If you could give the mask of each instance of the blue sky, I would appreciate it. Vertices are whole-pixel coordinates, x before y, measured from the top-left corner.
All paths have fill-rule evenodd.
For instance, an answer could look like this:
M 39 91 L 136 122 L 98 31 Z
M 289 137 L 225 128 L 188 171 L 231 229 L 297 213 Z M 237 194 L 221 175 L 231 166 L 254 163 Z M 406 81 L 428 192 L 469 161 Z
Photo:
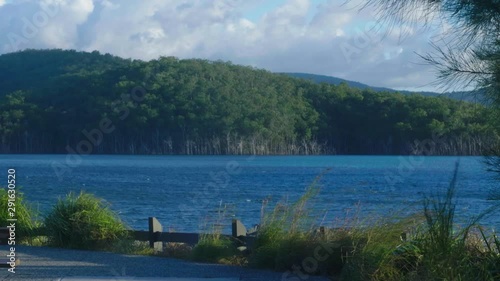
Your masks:
M 285 0 L 277 0 L 275 1 L 270 1 L 262 3 L 257 4 L 253 7 L 249 9 L 246 13 L 244 13 L 245 17 L 254 22 L 258 21 L 265 13 L 271 10 L 275 9 L 287 1 Z
M 429 84 L 436 80 L 433 67 L 422 64 L 416 52 L 423 54 L 430 51 L 429 38 L 442 32 L 438 29 L 421 31 L 417 26 L 394 26 L 388 34 L 387 28 L 379 22 L 370 9 L 358 10 L 364 0 L 352 0 L 345 6 L 345 0 L 283 0 L 269 1 L 217 0 L 213 1 L 195 0 L 23 0 L 10 1 L 0 0 L 0 54 L 30 48 L 57 48 L 90 51 L 96 50 L 124 57 L 147 60 L 165 56 L 175 56 L 181 58 L 201 58 L 213 60 L 229 60 L 236 64 L 243 64 L 278 72 L 303 72 L 334 76 L 365 83 L 370 85 L 413 90 L 436 90 L 435 86 Z
M 272 1 L 267 1 L 255 4 L 254 6 L 244 13 L 245 17 L 254 22 L 256 22 L 266 14 L 270 11 L 274 10 L 280 6 L 286 4 L 287 0 L 276 0 Z M 329 1 L 323 0 L 312 0 L 311 3 L 313 7 L 309 9 L 307 17 L 309 20 L 313 19 L 317 5 L 328 2 Z

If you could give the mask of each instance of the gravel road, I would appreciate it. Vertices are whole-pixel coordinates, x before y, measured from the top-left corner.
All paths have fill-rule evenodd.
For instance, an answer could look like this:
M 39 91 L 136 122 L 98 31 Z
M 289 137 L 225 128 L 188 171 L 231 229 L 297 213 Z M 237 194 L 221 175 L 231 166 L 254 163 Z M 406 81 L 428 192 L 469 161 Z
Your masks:
M 16 255 L 21 261 L 13 273 L 8 272 L 6 268 L 0 268 L 0 279 L 5 280 L 57 280 L 61 278 L 74 276 L 101 277 L 116 277 L 110 280 L 128 280 L 133 277 L 168 277 L 191 278 L 235 278 L 235 280 L 262 281 L 302 280 L 323 281 L 329 279 L 322 277 L 314 277 L 291 275 L 287 277 L 282 273 L 231 266 L 197 263 L 168 258 L 144 256 L 124 255 L 101 252 L 70 250 L 42 247 L 16 246 Z M 2 248 L 0 255 L 5 257 L 6 251 Z

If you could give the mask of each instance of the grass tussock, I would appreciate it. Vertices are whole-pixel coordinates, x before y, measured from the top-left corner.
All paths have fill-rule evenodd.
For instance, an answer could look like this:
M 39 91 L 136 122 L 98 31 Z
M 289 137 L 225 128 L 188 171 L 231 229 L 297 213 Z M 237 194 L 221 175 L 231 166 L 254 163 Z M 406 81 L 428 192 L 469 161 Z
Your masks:
M 320 233 L 316 226 L 317 217 L 312 214 L 309 205 L 310 201 L 320 192 L 317 183 L 321 176 L 320 175 L 298 200 L 290 204 L 278 203 L 268 215 L 263 212 L 261 224 L 257 233 L 254 245 L 249 258 L 249 265 L 260 268 L 268 268 L 280 271 L 289 270 L 293 268 L 302 268 L 306 274 L 337 274 L 342 266 L 342 250 L 353 245 L 352 237 L 341 231 L 336 232 Z M 265 210 L 265 203 L 262 210 Z
M 33 238 L 35 229 L 41 225 L 38 219 L 39 212 L 28 202 L 24 198 L 24 194 L 19 190 L 22 189 L 18 187 L 14 195 L 8 193 L 7 189 L 3 188 L 0 188 L 0 226 L 6 227 L 11 223 L 7 219 L 17 219 L 16 224 L 16 240 L 25 243 L 35 242 Z M 10 216 L 9 208 L 15 209 L 15 217 Z M 9 197 L 11 197 L 15 195 L 15 199 L 9 207 Z
M 455 193 L 457 185 L 458 163 L 452 179 L 444 195 L 425 198 L 423 208 L 421 212 L 402 218 L 383 218 L 374 223 L 363 225 L 356 221 L 343 227 L 318 232 L 314 227 L 314 223 L 318 218 L 311 217 L 306 207 L 308 201 L 316 195 L 318 191 L 313 185 L 295 204 L 279 204 L 265 217 L 257 235 L 255 244 L 249 257 L 250 265 L 257 267 L 296 272 L 297 276 L 320 274 L 334 276 L 341 280 L 415 281 L 420 280 L 500 280 L 500 243 L 497 235 L 493 232 L 488 232 L 478 224 L 481 219 L 497 210 L 496 206 L 474 217 L 466 226 L 460 227 L 455 223 Z
M 238 253 L 233 242 L 229 239 L 225 237 L 214 234 L 203 234 L 200 238 L 198 243 L 193 247 L 191 255 L 192 259 L 196 261 L 207 262 L 213 262 L 217 263 L 223 260 L 228 260 Z
M 88 193 L 81 192 L 77 195 L 70 193 L 64 199 L 60 199 L 50 212 L 46 217 L 44 223 L 49 244 L 53 246 L 59 247 L 81 249 L 110 249 L 112 245 L 121 239 L 126 238 L 127 232 L 126 226 L 104 201 Z
M 365 232 L 367 240 L 362 246 L 360 251 L 346 264 L 341 276 L 341 280 L 406 280 L 410 281 L 417 280 L 500 280 L 500 250 L 498 237 L 493 233 L 487 233 L 478 223 L 484 217 L 492 213 L 497 208 L 492 208 L 476 216 L 464 227 L 459 227 L 455 222 L 455 194 L 457 183 L 458 163 L 454 175 L 444 196 L 436 196 L 424 199 L 424 207 L 421 215 L 412 223 L 392 224 L 385 227 L 380 231 L 388 237 L 381 239 L 373 239 L 369 234 L 372 230 Z M 396 235 L 405 225 L 414 227 L 412 232 L 406 232 L 404 239 L 396 243 Z
M 198 243 L 193 247 L 191 252 L 189 255 L 190 259 L 195 261 L 228 264 L 237 264 L 241 263 L 241 253 L 237 250 L 236 245 L 233 240 L 222 234 L 222 230 L 224 225 L 224 222 L 229 221 L 228 214 L 231 211 L 227 205 L 222 206 L 222 201 L 216 213 L 217 214 L 214 219 L 206 218 L 204 229 L 203 233 L 200 234 Z
M 415 214 L 407 217 L 398 219 L 392 218 L 383 218 L 368 226 L 359 227 L 354 225 L 350 232 L 351 241 L 353 241 L 352 250 L 343 257 L 343 263 L 340 272 L 341 280 L 402 280 L 400 272 L 406 272 L 414 270 L 414 264 L 421 260 L 421 255 L 418 250 L 407 252 L 413 249 L 411 244 L 407 244 L 403 245 L 403 241 L 408 232 L 414 233 L 420 226 L 423 221 L 422 216 Z

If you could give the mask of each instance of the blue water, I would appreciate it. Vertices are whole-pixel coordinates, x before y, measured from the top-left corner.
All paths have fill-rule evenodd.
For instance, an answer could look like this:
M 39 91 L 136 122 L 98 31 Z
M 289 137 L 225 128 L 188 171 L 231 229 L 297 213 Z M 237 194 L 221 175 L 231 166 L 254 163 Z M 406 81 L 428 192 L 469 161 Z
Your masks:
M 105 199 L 127 224 L 135 229 L 147 229 L 147 217 L 156 216 L 166 229 L 178 231 L 197 231 L 204 228 L 219 216 L 224 216 L 224 224 L 229 224 L 232 218 L 239 218 L 247 227 L 259 223 L 263 199 L 268 199 L 268 210 L 279 202 L 295 202 L 319 175 L 317 186 L 321 188 L 320 193 L 310 202 L 314 216 L 321 218 L 316 223 L 328 226 L 337 226 L 347 220 L 372 220 L 379 215 L 398 216 L 421 210 L 424 196 L 442 193 L 450 183 L 456 162 L 460 161 L 457 190 L 457 212 L 460 223 L 500 201 L 487 200 L 495 188 L 500 192 L 499 181 L 494 179 L 496 175 L 486 172 L 482 157 L 419 157 L 397 156 L 168 156 L 87 156 L 82 158 L 65 155 L 0 155 L 0 177 L 7 179 L 7 168 L 16 168 L 17 183 L 25 194 L 26 199 L 36 204 L 42 214 L 46 213 L 59 198 L 70 192 L 87 191 Z M 491 216 L 483 221 L 488 226 L 500 229 L 500 216 Z M 223 215 L 217 210 L 225 210 Z

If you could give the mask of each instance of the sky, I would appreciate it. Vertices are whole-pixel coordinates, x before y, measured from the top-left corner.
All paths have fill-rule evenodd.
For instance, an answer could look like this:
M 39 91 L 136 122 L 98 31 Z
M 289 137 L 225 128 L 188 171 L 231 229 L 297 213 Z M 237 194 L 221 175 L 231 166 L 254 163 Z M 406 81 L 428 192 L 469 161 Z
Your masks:
M 389 27 L 378 20 L 371 8 L 360 9 L 362 0 L 352 0 L 346 4 L 344 0 L 255 0 L 251 1 L 237 0 L 61 0 L 0 0 L 0 54 L 31 48 L 40 49 L 55 48 L 108 53 L 126 58 L 149 60 L 165 56 L 229 61 L 275 72 L 301 72 L 333 76 L 364 83 L 368 85 L 418 91 L 431 90 L 442 91 L 431 83 L 436 81 L 435 68 L 424 64 L 417 54 L 433 52 L 429 42 L 442 33 L 445 27 L 439 26 L 425 29 L 416 25 L 394 26 Z

